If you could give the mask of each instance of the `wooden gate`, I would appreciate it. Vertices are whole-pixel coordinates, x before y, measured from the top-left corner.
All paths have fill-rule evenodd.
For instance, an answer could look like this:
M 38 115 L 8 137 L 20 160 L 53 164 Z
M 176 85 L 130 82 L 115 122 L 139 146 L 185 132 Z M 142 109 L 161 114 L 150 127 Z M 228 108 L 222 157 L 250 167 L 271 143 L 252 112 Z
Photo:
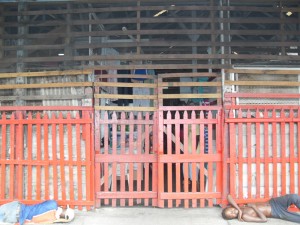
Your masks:
M 131 206 L 136 205 L 153 206 L 157 206 L 157 123 L 156 100 L 157 99 L 156 90 L 157 84 L 155 75 L 150 75 L 146 72 L 139 75 L 135 73 L 131 75 L 131 70 L 119 70 L 117 74 L 101 74 L 97 76 L 98 82 L 95 82 L 95 148 L 96 154 L 95 161 L 96 193 L 96 208 L 101 205 L 120 206 Z M 106 105 L 107 101 L 111 105 Z M 135 83 L 131 81 L 135 79 Z
M 222 112 L 221 107 L 213 106 L 184 106 L 170 107 L 159 107 L 159 118 L 158 169 L 158 203 L 159 207 L 174 207 L 178 206 L 191 207 L 202 207 L 207 206 L 211 207 L 215 204 L 220 202 L 221 198 L 222 180 L 222 130 Z

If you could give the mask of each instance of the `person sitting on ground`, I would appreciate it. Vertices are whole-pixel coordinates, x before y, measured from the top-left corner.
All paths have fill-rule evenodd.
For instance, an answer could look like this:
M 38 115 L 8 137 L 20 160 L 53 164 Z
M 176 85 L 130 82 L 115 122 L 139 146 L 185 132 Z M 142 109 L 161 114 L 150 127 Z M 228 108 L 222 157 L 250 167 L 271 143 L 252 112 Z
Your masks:
M 255 204 L 251 203 L 241 207 L 240 208 L 237 204 L 233 199 L 231 195 L 228 195 L 228 202 L 232 205 L 222 210 L 222 217 L 227 220 L 236 218 L 240 221 L 251 222 L 267 222 L 267 217 L 277 218 L 297 223 L 300 223 L 300 214 L 293 212 L 288 211 L 288 208 L 293 205 L 300 209 L 300 197 L 296 194 L 288 194 L 280 197 L 272 198 L 266 203 L 257 203 Z
M 54 200 L 48 200 L 41 203 L 36 204 L 32 205 L 27 205 L 23 204 L 18 201 L 14 201 L 0 206 L 0 222 L 7 223 L 14 223 L 14 224 L 18 223 L 22 225 L 25 223 L 62 223 L 69 222 L 73 220 L 75 215 L 74 210 L 68 207 L 65 210 L 58 206 L 57 202 Z

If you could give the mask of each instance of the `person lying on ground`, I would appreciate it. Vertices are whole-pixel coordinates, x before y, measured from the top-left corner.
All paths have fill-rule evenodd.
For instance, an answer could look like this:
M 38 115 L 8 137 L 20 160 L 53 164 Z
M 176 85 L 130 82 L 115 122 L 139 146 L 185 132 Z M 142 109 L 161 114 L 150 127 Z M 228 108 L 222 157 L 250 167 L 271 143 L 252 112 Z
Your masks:
M 255 204 L 251 203 L 244 206 L 239 207 L 230 194 L 228 197 L 228 201 L 231 206 L 228 207 L 222 210 L 222 217 L 227 220 L 236 218 L 240 221 L 251 222 L 267 222 L 267 218 L 277 218 L 297 223 L 300 223 L 300 214 L 293 212 L 288 211 L 288 208 L 293 205 L 300 209 L 300 197 L 296 194 L 288 194 L 280 197 L 272 198 L 266 203 L 257 203 Z
M 36 204 L 32 205 L 27 205 L 23 204 L 18 201 L 14 201 L 0 206 L 0 222 L 6 223 L 10 223 L 23 225 L 25 223 L 56 223 L 56 222 L 60 223 L 69 222 L 73 220 L 75 216 L 74 210 L 68 207 L 65 210 L 58 206 L 57 202 L 54 200 L 48 200 L 41 203 Z

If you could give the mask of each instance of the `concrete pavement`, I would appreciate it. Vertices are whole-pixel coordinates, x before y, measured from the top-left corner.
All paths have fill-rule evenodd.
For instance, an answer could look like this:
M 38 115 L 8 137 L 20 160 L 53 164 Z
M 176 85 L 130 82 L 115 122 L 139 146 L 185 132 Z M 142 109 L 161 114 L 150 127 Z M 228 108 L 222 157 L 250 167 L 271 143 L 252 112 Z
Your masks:
M 256 223 L 239 222 L 238 220 L 224 220 L 221 215 L 221 208 L 216 207 L 212 208 L 182 209 L 183 208 L 167 209 L 139 207 L 129 208 L 111 208 L 106 207 L 87 212 L 77 211 L 75 219 L 69 223 L 55 223 L 58 225 L 107 225 L 216 225 L 229 225 L 258 224 Z M 291 225 L 296 223 L 270 218 L 266 224 L 269 225 Z M 9 225 L 6 223 L 0 223 L 2 225 Z
M 258 223 L 250 223 L 240 222 L 237 220 L 232 220 L 228 221 L 223 219 L 221 215 L 221 208 L 217 207 L 209 208 L 184 209 L 180 208 L 171 209 L 151 208 L 142 207 L 126 208 L 109 208 L 105 207 L 88 212 L 76 212 L 76 218 L 69 225 L 207 225 L 211 224 L 222 225 L 254 224 Z M 270 218 L 267 223 L 269 225 L 291 225 L 296 223 Z

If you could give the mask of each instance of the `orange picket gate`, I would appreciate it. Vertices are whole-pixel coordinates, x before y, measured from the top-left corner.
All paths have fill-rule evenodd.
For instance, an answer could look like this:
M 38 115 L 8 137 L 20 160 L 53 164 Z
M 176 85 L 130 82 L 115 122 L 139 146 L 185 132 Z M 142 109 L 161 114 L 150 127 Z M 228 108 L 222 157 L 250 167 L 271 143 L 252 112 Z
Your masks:
M 211 207 L 215 204 L 220 203 L 222 197 L 221 193 L 222 189 L 222 108 L 218 106 L 160 106 L 159 111 L 158 167 L 158 206 L 171 208 L 180 206 L 185 208 L 192 207 Z
M 93 126 L 92 107 L 35 107 L 0 107 L 1 113 L 0 124 L 1 140 L 0 138 L 1 152 L 0 158 L 1 164 L 0 168 L 1 172 L 0 201 L 1 204 L 12 201 L 17 199 L 23 203 L 28 204 L 38 203 L 44 200 L 51 199 L 57 200 L 58 204 L 63 206 L 68 204 L 79 209 L 85 207 L 89 209 L 94 206 L 93 160 L 94 161 L 92 132 Z
M 238 203 L 261 202 L 268 200 L 272 197 L 276 197 L 290 193 L 299 193 L 299 188 L 300 178 L 299 174 L 300 168 L 300 156 L 299 152 L 300 146 L 299 136 L 300 130 L 300 108 L 297 106 L 246 105 L 242 106 L 233 105 L 226 107 L 225 122 L 225 133 L 231 134 L 224 138 L 228 141 L 228 149 L 225 150 L 227 158 L 225 162 L 228 169 L 224 172 L 230 179 L 228 190 Z
M 157 123 L 156 125 L 157 116 L 156 112 L 128 112 L 104 111 L 106 112 L 95 111 L 95 149 L 96 153 L 95 160 L 95 167 L 96 207 L 100 207 L 100 205 L 121 206 L 131 206 L 136 205 L 153 206 L 157 206 L 157 150 L 155 149 L 157 142 Z

